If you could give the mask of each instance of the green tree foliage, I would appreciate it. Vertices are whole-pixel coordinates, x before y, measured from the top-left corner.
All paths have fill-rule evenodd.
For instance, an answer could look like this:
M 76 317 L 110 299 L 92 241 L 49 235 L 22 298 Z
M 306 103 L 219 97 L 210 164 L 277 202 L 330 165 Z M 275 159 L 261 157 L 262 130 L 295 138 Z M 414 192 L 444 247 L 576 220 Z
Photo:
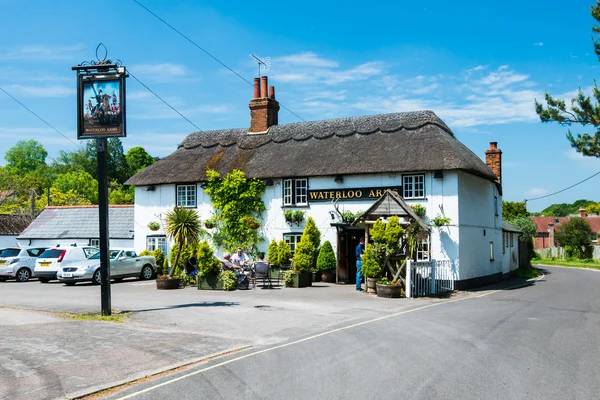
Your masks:
M 269 245 L 267 253 L 267 260 L 273 267 L 277 268 L 281 266 L 279 262 L 278 246 L 276 241 L 273 238 Z
M 537 235 L 537 228 L 534 222 L 527 217 L 518 217 L 505 221 L 521 230 L 520 239 L 524 241 L 530 240 Z
M 211 198 L 211 202 L 215 211 L 216 226 L 213 235 L 213 240 L 217 246 L 232 251 L 238 247 L 250 249 L 253 254 L 262 238 L 256 229 L 251 229 L 247 222 L 248 218 L 259 219 L 265 207 L 261 197 L 265 190 L 265 185 L 263 181 L 258 179 L 247 179 L 242 171 L 236 170 L 228 174 L 223 178 L 215 171 L 207 171 L 208 178 L 207 187 L 205 191 Z
M 317 260 L 317 267 L 319 271 L 326 272 L 335 269 L 336 265 L 336 260 L 332 245 L 329 241 L 325 241 L 321 247 L 319 253 Z
M 405 230 L 399 225 L 399 220 L 397 216 L 391 216 L 386 224 L 382 220 L 377 220 L 371 229 L 369 233 L 373 243 L 373 250 L 379 262 L 383 263 L 385 258 L 399 253 L 400 249 L 400 239 L 404 236 Z
M 596 157 L 600 157 L 600 91 L 594 81 L 593 96 L 593 100 L 579 89 L 577 95 L 571 99 L 569 107 L 563 99 L 555 98 L 548 93 L 545 94 L 546 107 L 536 100 L 535 105 L 536 112 L 540 118 L 542 122 L 556 122 L 563 126 L 579 125 L 586 129 L 591 129 L 590 133 L 586 132 L 573 135 L 570 129 L 567 132 L 567 138 L 572 146 L 578 152 L 586 156 Z M 600 32 L 600 27 L 596 25 L 591 28 L 595 36 L 593 39 L 594 51 L 600 60 L 600 42 L 597 37 Z M 591 15 L 595 20 L 600 22 L 600 0 L 596 4 L 591 6 Z
M 134 186 L 126 186 L 113 182 L 109 188 L 109 204 L 134 204 Z
M 172 277 L 175 271 L 175 267 L 178 263 L 181 251 L 184 245 L 188 244 L 192 245 L 196 244 L 203 231 L 200 225 L 200 220 L 196 211 L 197 210 L 179 207 L 175 207 L 172 211 L 165 213 L 166 224 L 165 229 L 167 236 L 174 240 L 177 247 L 177 250 L 174 262 L 169 272 L 169 276 Z
M 309 217 L 306 224 L 303 232 L 303 236 L 306 235 L 310 243 L 312 243 L 313 249 L 313 266 L 317 265 L 316 264 L 321 240 L 321 234 L 313 218 Z
M 213 249 L 210 246 L 205 240 L 199 244 L 197 249 L 198 255 L 197 260 L 197 264 L 199 268 L 199 274 L 204 277 L 213 276 L 218 275 L 221 269 L 221 263 L 214 255 Z
M 84 148 L 73 151 L 67 151 L 61 150 L 58 156 L 53 161 L 51 165 L 52 169 L 55 174 L 61 174 L 69 172 L 84 171 L 95 177 L 97 173 L 97 165 L 94 157 L 93 160 Z M 94 150 L 95 152 L 95 145 Z
M 46 167 L 45 160 L 48 154 L 41 143 L 40 143 L 32 139 L 25 141 L 20 141 L 14 146 L 9 149 L 5 154 L 6 166 L 9 171 L 20 174 L 27 174 L 35 171 L 40 167 Z
M 177 264 L 175 263 L 178 249 L 178 244 L 176 243 L 171 247 L 169 261 L 172 267 L 174 266 L 175 270 L 174 275 L 179 276 L 183 270 L 185 264 L 189 259 L 192 255 L 196 248 L 196 244 L 185 244 L 182 248 L 178 259 L 177 260 Z
M 589 214 L 591 212 L 587 208 L 591 205 L 597 204 L 593 201 L 589 200 L 580 199 L 571 204 L 562 203 L 558 204 L 553 204 L 546 208 L 540 213 L 545 216 L 564 217 L 569 215 L 578 214 L 579 207 L 584 207 Z
M 153 164 L 155 161 L 153 157 L 145 151 L 144 147 L 138 146 L 130 149 L 125 155 L 130 175 L 132 175 L 142 170 L 148 166 Z
M 300 242 L 296 245 L 295 252 L 293 258 L 294 265 L 294 269 L 303 272 L 310 272 L 314 266 L 315 259 L 314 256 L 314 247 L 311 241 L 309 236 L 303 233 Z
M 66 192 L 61 191 L 53 187 L 50 190 L 51 201 L 51 205 L 56 206 L 63 206 L 86 205 L 90 205 L 93 203 L 83 195 L 74 191 L 75 190 L 70 189 Z
M 88 200 L 92 204 L 97 204 L 98 200 L 98 183 L 91 175 L 84 171 L 77 171 L 58 175 L 54 181 L 52 187 L 58 191 L 64 193 L 72 192 L 81 196 Z
M 529 215 L 526 209 L 526 202 L 520 202 L 502 201 L 502 214 L 504 220 L 510 220 L 516 218 L 522 217 L 526 217 Z
M 590 258 L 592 250 L 591 239 L 593 233 L 589 223 L 582 218 L 577 217 L 557 226 L 554 238 L 558 245 L 564 247 L 568 257 L 575 257 L 581 259 Z
M 160 248 L 156 248 L 152 253 L 156 260 L 157 266 L 164 267 L 165 260 L 165 256 L 161 249 Z
M 367 278 L 379 278 L 382 272 L 382 268 L 379 261 L 374 248 L 371 244 L 368 244 L 365 250 L 365 252 L 362 258 L 362 271 L 363 275 Z
M 586 208 L 586 212 L 589 214 L 593 214 L 600 215 L 600 203 L 593 203 L 595 204 L 591 204 Z
M 121 140 L 118 138 L 108 138 L 108 152 L 107 156 L 108 166 L 108 179 L 110 182 L 115 181 L 121 184 L 125 182 L 130 176 L 129 168 L 127 162 L 124 152 Z M 93 171 L 87 171 L 97 180 L 97 156 L 96 141 L 91 140 L 87 142 L 85 152 L 91 166 L 94 166 Z
M 291 251 L 289 246 L 284 240 L 280 240 L 277 247 L 278 247 L 277 253 L 278 257 L 278 264 L 281 266 L 289 264 L 292 257 Z

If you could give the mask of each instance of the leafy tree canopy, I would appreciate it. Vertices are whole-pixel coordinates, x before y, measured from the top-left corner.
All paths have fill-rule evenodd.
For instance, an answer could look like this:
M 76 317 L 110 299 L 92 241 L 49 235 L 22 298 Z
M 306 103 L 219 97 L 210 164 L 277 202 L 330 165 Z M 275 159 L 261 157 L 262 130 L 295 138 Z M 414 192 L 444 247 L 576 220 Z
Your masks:
M 6 166 L 9 171 L 20 174 L 24 174 L 33 172 L 41 166 L 45 166 L 45 160 L 48 154 L 41 143 L 40 143 L 32 139 L 25 141 L 20 141 L 14 146 L 9 149 L 5 154 Z
M 525 240 L 530 240 L 537 235 L 537 228 L 534 222 L 527 217 L 520 216 L 506 221 L 517 228 L 522 231 L 520 237 Z
M 72 192 L 80 195 L 89 201 L 90 204 L 97 204 L 98 200 L 98 182 L 88 173 L 84 171 L 78 171 L 58 175 L 54 181 L 52 187 L 58 191 L 64 193 Z M 53 199 L 52 203 L 56 205 Z
M 128 164 L 124 152 L 121 140 L 118 138 L 108 138 L 108 181 L 116 181 L 122 184 L 130 177 Z M 87 143 L 85 151 L 87 157 L 90 163 L 89 165 L 94 171 L 87 171 L 97 180 L 97 156 L 96 141 L 90 139 Z
M 545 95 L 546 107 L 535 99 L 535 109 L 542 122 L 556 122 L 563 126 L 579 125 L 589 132 L 573 134 L 570 129 L 567 132 L 567 138 L 572 146 L 578 152 L 586 156 L 596 157 L 600 157 L 600 91 L 594 81 L 593 94 L 593 99 L 586 95 L 579 89 L 577 95 L 571 99 L 569 106 L 563 99 L 555 98 L 547 92 Z M 600 34 L 600 26 L 596 25 L 591 28 L 594 35 L 592 39 L 595 53 L 600 60 L 600 42 L 597 35 Z M 600 22 L 600 0 L 598 0 L 596 4 L 591 6 L 591 15 L 595 20 Z
M 591 240 L 593 233 L 589 223 L 582 218 L 573 218 L 568 221 L 558 226 L 555 233 L 555 241 L 560 246 L 565 247 L 566 252 L 568 257 L 576 257 L 580 259 L 590 258 L 592 249 Z
M 502 205 L 503 219 L 508 221 L 512 219 L 522 217 L 526 217 L 529 215 L 526 209 L 526 202 L 519 202 L 503 201 Z
M 130 149 L 126 154 L 126 159 L 128 166 L 130 175 L 132 175 L 142 170 L 146 167 L 154 163 L 155 161 L 153 157 L 145 151 L 144 147 L 138 146 Z
M 593 213 L 587 208 L 590 206 L 595 206 L 595 202 L 590 200 L 586 200 L 580 199 L 571 204 L 562 203 L 558 204 L 553 204 L 546 208 L 540 213 L 545 216 L 564 217 L 574 214 L 578 214 L 579 207 L 583 207 L 586 208 L 586 212 L 589 214 Z

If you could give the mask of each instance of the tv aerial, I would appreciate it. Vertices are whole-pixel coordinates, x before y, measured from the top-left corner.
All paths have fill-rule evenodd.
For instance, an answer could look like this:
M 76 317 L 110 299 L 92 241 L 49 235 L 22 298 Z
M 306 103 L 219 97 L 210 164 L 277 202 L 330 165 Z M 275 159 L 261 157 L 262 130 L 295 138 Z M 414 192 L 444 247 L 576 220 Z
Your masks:
M 270 57 L 259 58 L 259 57 L 253 54 L 249 55 L 257 62 L 258 66 L 258 75 L 259 79 L 261 76 L 261 72 L 266 72 L 270 70 L 271 65 L 271 61 Z

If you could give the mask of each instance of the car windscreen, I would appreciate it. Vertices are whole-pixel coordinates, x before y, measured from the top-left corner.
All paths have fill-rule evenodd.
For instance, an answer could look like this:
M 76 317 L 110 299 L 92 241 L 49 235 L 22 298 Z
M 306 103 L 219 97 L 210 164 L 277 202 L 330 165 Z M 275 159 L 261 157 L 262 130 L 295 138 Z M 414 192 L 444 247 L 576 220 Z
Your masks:
M 16 257 L 20 253 L 20 249 L 2 249 L 4 250 L 0 250 L 0 257 L 6 258 L 9 257 Z
M 119 253 L 119 251 L 117 250 L 111 250 L 109 254 L 110 259 L 115 259 Z M 100 252 L 98 252 L 93 255 L 94 256 L 89 257 L 89 259 L 99 260 L 100 258 Z
M 46 250 L 41 254 L 39 258 L 59 258 L 59 257 L 64 250 L 65 249 L 50 249 Z

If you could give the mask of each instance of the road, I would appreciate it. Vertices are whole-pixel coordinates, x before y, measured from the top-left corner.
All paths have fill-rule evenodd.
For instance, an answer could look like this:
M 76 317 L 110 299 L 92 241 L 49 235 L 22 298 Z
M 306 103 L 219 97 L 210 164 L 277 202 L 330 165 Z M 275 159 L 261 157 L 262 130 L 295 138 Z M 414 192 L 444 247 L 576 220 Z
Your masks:
M 530 286 L 496 291 L 485 291 L 437 302 L 423 302 L 419 306 L 325 329 L 319 332 L 272 346 L 264 346 L 202 364 L 183 372 L 133 386 L 107 397 L 113 399 L 233 399 L 399 399 L 599 399 L 600 393 L 600 273 L 596 271 L 558 268 L 546 268 L 545 276 Z

